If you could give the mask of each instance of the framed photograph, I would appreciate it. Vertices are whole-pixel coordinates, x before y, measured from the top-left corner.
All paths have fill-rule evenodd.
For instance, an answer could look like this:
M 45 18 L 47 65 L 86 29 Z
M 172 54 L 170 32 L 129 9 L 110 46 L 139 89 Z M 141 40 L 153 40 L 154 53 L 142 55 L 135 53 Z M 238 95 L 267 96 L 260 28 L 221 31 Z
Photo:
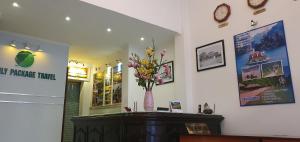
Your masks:
M 161 85 L 165 84 L 174 82 L 174 65 L 173 61 L 168 62 L 163 64 L 162 65 L 159 71 L 157 72 L 160 74 L 163 81 L 163 84 L 161 84 Z M 159 83 L 156 83 L 156 85 L 160 85 Z
M 284 25 L 283 21 L 279 21 L 262 27 L 245 32 L 234 36 L 235 52 L 236 60 L 237 76 L 238 76 L 240 104 L 242 106 L 267 105 L 272 104 L 276 104 L 295 103 L 294 93 L 291 74 L 290 69 L 287 49 L 287 45 L 285 36 Z
M 189 134 L 194 135 L 192 134 L 201 135 L 211 135 L 211 133 L 207 124 L 205 123 L 186 123 L 185 125 L 187 129 Z
M 90 81 L 91 67 L 86 66 L 82 67 L 74 66 L 68 66 L 68 79 L 77 81 L 81 81 L 88 82 Z
M 171 112 L 175 112 L 182 113 L 183 111 L 181 106 L 181 102 L 178 100 L 173 100 L 175 101 L 170 101 L 170 110 Z
M 225 66 L 226 66 L 225 55 L 225 53 L 224 40 L 221 40 L 196 48 L 196 53 L 197 71 L 199 71 L 197 72 L 220 67 Z

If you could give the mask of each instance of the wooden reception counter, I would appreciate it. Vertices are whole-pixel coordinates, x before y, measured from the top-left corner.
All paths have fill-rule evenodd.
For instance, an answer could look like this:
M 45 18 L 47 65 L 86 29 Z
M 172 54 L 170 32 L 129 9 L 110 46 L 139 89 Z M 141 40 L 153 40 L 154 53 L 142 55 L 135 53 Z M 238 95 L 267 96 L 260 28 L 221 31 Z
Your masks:
M 75 117 L 71 118 L 74 123 L 74 142 L 180 142 L 180 135 L 184 135 L 188 134 L 186 124 L 206 124 L 209 130 L 212 135 L 220 135 L 221 131 L 220 124 L 224 117 L 220 115 L 205 115 L 195 114 L 175 113 L 153 112 L 135 112 L 131 113 L 126 113 L 112 114 L 93 116 Z

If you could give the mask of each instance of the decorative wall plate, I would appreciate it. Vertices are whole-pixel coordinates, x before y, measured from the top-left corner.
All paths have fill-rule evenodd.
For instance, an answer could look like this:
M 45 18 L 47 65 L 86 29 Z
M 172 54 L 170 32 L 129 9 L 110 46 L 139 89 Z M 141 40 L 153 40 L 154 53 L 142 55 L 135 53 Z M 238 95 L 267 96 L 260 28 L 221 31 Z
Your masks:
M 268 1 L 269 0 L 247 0 L 248 2 L 248 6 L 254 9 L 258 9 L 264 7 L 265 5 Z
M 214 20 L 220 23 L 224 22 L 228 19 L 231 14 L 231 10 L 230 6 L 224 3 L 218 6 L 217 7 L 214 12 Z

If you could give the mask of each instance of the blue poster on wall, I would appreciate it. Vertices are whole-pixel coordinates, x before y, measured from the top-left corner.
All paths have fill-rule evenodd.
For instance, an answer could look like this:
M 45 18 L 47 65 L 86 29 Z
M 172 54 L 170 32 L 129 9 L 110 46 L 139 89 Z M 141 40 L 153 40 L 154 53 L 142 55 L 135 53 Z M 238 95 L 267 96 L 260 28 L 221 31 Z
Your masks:
M 295 103 L 292 80 L 288 57 L 286 41 L 283 20 L 266 26 L 242 33 L 234 36 L 237 73 L 239 85 L 240 105 L 242 106 L 263 105 L 274 104 Z

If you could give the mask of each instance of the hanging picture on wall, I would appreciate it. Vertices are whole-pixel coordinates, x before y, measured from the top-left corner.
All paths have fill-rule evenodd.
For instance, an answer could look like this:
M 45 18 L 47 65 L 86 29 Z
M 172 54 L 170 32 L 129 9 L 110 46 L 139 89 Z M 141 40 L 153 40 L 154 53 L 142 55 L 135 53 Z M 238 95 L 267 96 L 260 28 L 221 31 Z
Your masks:
M 291 103 L 295 103 L 292 80 L 291 75 L 289 64 L 286 41 L 283 21 L 278 21 L 280 22 L 273 23 L 269 25 L 239 34 L 234 37 L 236 60 L 237 73 L 239 85 L 240 105 L 243 106 L 262 105 L 275 104 Z
M 93 94 L 92 103 L 92 107 L 103 106 L 103 90 L 104 82 L 103 77 L 104 79 L 103 74 L 105 73 L 98 71 L 96 71 L 98 72 L 94 74 L 93 81 Z
M 121 62 L 117 64 L 113 69 L 113 104 L 117 104 L 121 103 L 122 95 L 122 64 Z
M 162 79 L 162 82 L 164 83 L 160 84 L 159 83 L 158 81 L 156 84 L 156 85 L 160 85 L 170 83 L 174 82 L 174 65 L 173 61 L 168 62 L 163 64 L 162 65 L 159 71 L 158 72 L 160 75 Z
M 201 71 L 216 68 L 224 66 L 226 66 L 225 56 L 224 41 L 225 40 L 221 40 L 196 48 L 196 54 L 197 70 L 198 72 Z

